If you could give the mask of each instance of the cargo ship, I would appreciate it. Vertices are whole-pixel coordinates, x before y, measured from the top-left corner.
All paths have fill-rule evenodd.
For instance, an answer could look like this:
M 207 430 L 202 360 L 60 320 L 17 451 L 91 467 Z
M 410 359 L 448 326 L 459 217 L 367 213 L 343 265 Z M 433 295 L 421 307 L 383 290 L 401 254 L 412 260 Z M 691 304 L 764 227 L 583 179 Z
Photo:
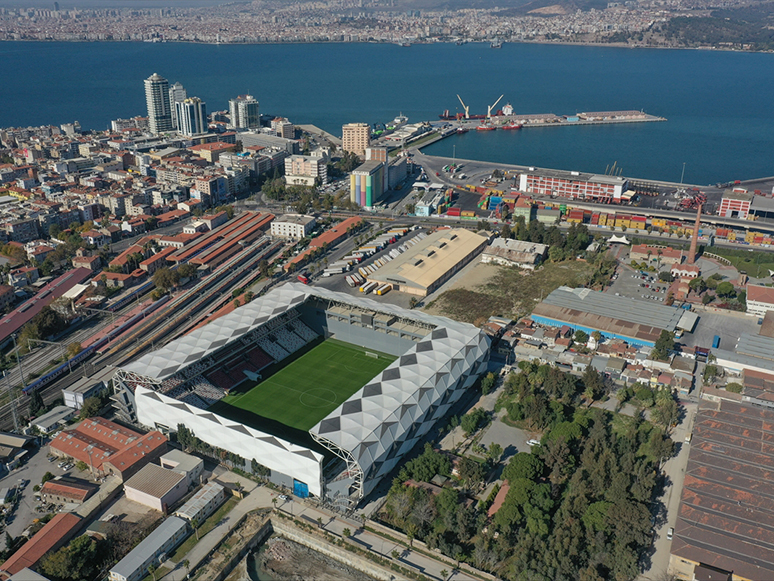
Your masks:
M 439 117 L 440 119 L 445 120 L 456 120 L 465 119 L 465 115 L 462 113 L 451 114 L 447 108 Z M 486 119 L 486 114 L 472 114 L 474 115 L 469 115 L 468 119 Z

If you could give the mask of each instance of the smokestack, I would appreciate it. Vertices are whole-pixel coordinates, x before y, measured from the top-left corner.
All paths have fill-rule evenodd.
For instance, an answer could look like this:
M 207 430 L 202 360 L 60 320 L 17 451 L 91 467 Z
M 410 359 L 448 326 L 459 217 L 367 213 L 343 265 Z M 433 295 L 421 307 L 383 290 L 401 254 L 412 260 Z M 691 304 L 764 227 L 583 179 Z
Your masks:
M 702 204 L 699 204 L 698 206 L 696 219 L 688 257 L 688 264 L 692 265 L 695 263 L 697 246 L 698 239 L 700 226 L 702 208 Z

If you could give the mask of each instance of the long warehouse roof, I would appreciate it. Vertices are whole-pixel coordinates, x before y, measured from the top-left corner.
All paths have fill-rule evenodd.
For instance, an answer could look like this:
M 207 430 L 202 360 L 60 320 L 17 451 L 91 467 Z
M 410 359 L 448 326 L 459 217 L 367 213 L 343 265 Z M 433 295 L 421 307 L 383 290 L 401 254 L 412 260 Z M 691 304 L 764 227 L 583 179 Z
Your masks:
M 774 437 L 774 412 L 764 408 L 727 401 L 712 402 L 702 401 L 696 416 L 681 500 L 671 552 L 675 556 L 733 572 L 735 577 L 754 579 L 774 579 L 774 448 L 770 443 Z
M 587 314 L 616 320 L 633 325 L 638 325 L 673 331 L 678 328 L 690 332 L 694 327 L 699 317 L 695 313 L 682 309 L 625 297 L 616 296 L 610 293 L 603 293 L 584 288 L 570 288 L 563 285 L 551 293 L 544 299 L 543 304 L 553 307 L 552 311 L 558 316 L 560 310 L 569 315 L 575 310 L 577 315 Z
M 369 279 L 387 282 L 396 282 L 426 289 L 442 277 L 457 264 L 487 242 L 487 238 L 460 228 L 439 230 L 431 234 L 375 272 Z
M 774 338 L 771 338 L 749 333 L 743 333 L 735 349 L 736 353 L 739 354 L 774 361 Z

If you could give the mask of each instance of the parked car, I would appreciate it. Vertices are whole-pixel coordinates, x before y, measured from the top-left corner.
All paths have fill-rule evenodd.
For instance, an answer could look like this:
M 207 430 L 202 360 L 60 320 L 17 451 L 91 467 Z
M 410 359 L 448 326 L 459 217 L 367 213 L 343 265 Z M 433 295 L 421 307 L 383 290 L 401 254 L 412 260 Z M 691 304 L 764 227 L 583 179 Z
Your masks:
M 671 526 L 668 530 L 667 535 L 667 540 L 672 540 L 674 532 L 674 528 L 672 527 Z

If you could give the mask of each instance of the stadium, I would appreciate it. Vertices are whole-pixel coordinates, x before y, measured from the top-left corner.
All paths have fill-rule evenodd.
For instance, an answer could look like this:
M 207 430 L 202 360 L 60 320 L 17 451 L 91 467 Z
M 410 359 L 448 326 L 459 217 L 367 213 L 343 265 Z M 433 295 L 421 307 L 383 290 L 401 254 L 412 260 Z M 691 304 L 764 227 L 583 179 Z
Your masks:
M 315 495 L 340 508 L 352 507 L 376 486 L 442 417 L 487 367 L 490 340 L 473 325 L 297 283 L 288 283 L 116 371 L 116 398 L 128 403 L 138 424 L 171 433 L 182 423 L 201 440 L 244 458 L 246 470 L 251 470 L 253 460 L 269 469 L 271 482 L 289 487 L 299 496 Z

